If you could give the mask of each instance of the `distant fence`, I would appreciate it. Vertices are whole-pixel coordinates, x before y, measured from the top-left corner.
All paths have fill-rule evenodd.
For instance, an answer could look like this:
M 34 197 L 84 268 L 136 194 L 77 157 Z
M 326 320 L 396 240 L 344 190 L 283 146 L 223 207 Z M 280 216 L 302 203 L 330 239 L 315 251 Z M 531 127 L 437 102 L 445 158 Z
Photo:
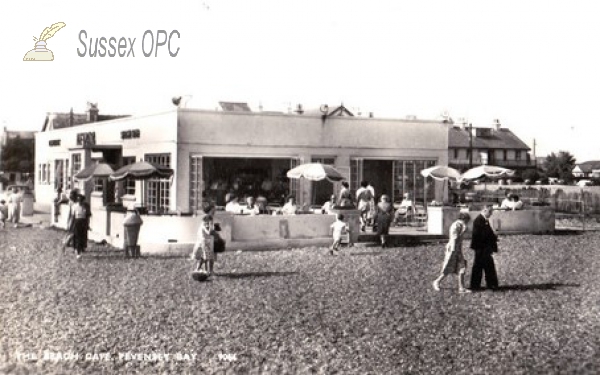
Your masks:
M 473 200 L 482 201 L 500 204 L 505 197 L 507 190 L 519 196 L 522 201 L 527 205 L 547 204 L 555 209 L 559 213 L 579 214 L 590 215 L 600 215 L 600 186 L 594 186 L 581 188 L 577 186 L 546 185 L 542 186 L 508 185 L 491 185 L 477 185 L 473 194 L 475 195 Z

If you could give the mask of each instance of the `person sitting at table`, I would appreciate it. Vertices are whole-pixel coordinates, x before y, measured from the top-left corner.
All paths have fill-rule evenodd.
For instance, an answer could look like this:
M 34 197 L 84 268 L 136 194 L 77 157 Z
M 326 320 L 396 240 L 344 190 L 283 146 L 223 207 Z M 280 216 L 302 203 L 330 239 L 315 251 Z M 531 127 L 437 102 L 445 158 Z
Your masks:
M 324 203 L 321 209 L 322 213 L 325 214 L 334 214 L 334 212 L 332 212 L 333 209 L 336 204 L 336 198 L 334 194 L 333 193 L 330 197 L 330 200 Z
M 500 208 L 503 209 L 512 209 L 512 194 L 509 190 L 508 192 L 507 190 L 505 198 L 501 203 Z
M 296 214 L 298 209 L 295 202 L 295 198 L 292 196 L 290 196 L 285 204 L 281 210 L 283 215 L 294 215 Z
M 241 207 L 241 213 L 244 214 L 255 215 L 259 214 L 259 208 L 253 196 L 248 196 L 246 199 L 246 205 L 245 207 Z
M 240 213 L 241 208 L 239 204 L 239 200 L 237 196 L 235 195 L 231 195 L 230 198 L 229 202 L 227 203 L 225 207 L 225 211 L 228 212 L 236 214 Z
M 268 202 L 267 198 L 261 195 L 259 195 L 256 199 L 256 204 L 258 208 L 258 214 L 269 214 L 269 211 L 267 207 L 268 203 Z
M 523 207 L 523 201 L 521 201 L 518 195 L 514 194 L 513 196 L 513 200 L 514 210 L 521 210 Z
M 398 208 L 395 212 L 394 217 L 394 222 L 398 225 L 402 219 L 405 223 L 414 215 L 415 211 L 414 203 L 410 197 L 410 193 L 406 192 L 404 195 L 402 202 Z

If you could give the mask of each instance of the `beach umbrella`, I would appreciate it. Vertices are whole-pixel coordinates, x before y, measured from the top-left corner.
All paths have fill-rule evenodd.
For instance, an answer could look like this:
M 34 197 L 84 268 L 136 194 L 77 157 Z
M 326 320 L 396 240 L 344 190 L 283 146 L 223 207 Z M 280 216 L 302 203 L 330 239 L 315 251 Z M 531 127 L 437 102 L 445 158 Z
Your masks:
M 292 169 L 287 172 L 287 177 L 289 178 L 298 179 L 302 177 L 312 181 L 320 181 L 326 179 L 330 181 L 341 181 L 345 179 L 343 175 L 337 170 L 333 167 L 329 165 L 325 165 L 320 163 L 309 163 L 305 164 L 302 164 Z
M 480 178 L 485 176 L 490 177 L 512 176 L 514 174 L 514 170 L 504 168 L 496 166 L 488 165 L 483 165 L 468 170 L 462 174 L 461 179 L 464 180 L 472 180 Z
M 110 179 L 114 181 L 121 181 L 126 179 L 143 180 L 153 178 L 170 178 L 174 173 L 173 169 L 160 165 L 144 161 L 140 161 L 132 164 L 126 165 L 110 175 Z
M 421 171 L 421 175 L 425 177 L 431 177 L 436 180 L 443 181 L 447 179 L 452 180 L 456 180 L 460 179 L 461 175 L 459 171 L 453 168 L 446 166 L 434 166 Z
M 461 177 L 462 180 L 475 180 L 485 176 L 486 177 L 493 177 L 512 176 L 515 171 L 513 170 L 491 165 L 482 165 L 477 167 L 470 169 L 463 173 Z M 485 181 L 484 192 L 485 190 L 484 197 L 488 196 L 487 195 L 487 180 Z
M 88 181 L 94 178 L 107 178 L 113 174 L 114 171 L 109 164 L 103 163 L 98 162 L 91 165 L 82 170 L 73 176 L 76 180 L 83 181 Z
M 421 175 L 425 177 L 431 177 L 435 180 L 444 182 L 442 193 L 442 199 L 446 204 L 448 197 L 449 189 L 448 185 L 446 181 L 457 181 L 460 179 L 461 175 L 459 171 L 453 168 L 446 166 L 438 166 L 440 165 L 427 168 L 421 171 Z
M 145 180 L 153 178 L 171 178 L 174 173 L 173 169 L 153 163 L 144 161 L 137 162 L 127 165 L 117 170 L 117 171 L 110 175 L 110 179 L 114 181 L 122 181 L 127 179 L 140 180 Z M 141 202 L 145 202 L 144 195 L 144 189 L 142 189 Z

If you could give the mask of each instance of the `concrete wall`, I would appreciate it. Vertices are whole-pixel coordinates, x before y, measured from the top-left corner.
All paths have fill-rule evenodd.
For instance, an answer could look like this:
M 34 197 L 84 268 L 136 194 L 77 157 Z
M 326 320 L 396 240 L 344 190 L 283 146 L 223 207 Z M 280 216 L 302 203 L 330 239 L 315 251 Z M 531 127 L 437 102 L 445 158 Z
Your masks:
M 313 245 L 323 246 L 331 244 L 330 225 L 336 220 L 334 215 L 311 214 L 287 216 L 278 215 L 242 216 L 218 211 L 215 216 L 215 222 L 220 224 L 221 228 L 220 236 L 226 241 L 228 250 L 249 249 L 260 249 L 294 247 L 303 247 Z M 196 233 L 202 222 L 202 216 L 157 216 L 141 215 L 143 222 L 140 231 L 139 243 L 143 253 L 178 253 L 190 251 L 196 240 Z M 89 235 L 90 240 L 98 242 L 103 240 L 115 247 L 122 248 L 124 239 L 124 221 L 127 213 L 107 211 L 105 207 L 93 207 Z M 64 204 L 60 207 L 59 221 L 53 225 L 66 230 L 66 220 L 68 213 L 68 205 Z M 350 225 L 355 228 L 358 235 L 358 218 Z M 351 220 L 352 214 L 346 213 Z
M 495 210 L 490 219 L 492 227 L 500 234 L 535 233 L 550 233 L 555 231 L 555 213 L 554 209 L 546 207 L 533 207 L 529 209 L 514 211 Z M 452 207 L 440 207 L 430 206 L 428 209 L 428 234 L 442 234 L 448 236 L 450 227 L 453 222 L 458 219 L 460 208 Z M 473 220 L 480 214 L 480 211 L 469 211 L 470 219 L 468 237 L 472 231 Z

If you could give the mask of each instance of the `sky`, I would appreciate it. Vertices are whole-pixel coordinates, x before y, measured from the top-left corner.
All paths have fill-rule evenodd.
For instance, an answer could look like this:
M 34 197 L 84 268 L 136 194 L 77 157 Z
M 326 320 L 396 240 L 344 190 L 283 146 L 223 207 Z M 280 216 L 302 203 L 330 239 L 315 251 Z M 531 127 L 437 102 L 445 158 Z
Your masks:
M 532 148 L 535 139 L 537 157 L 562 150 L 571 152 L 580 162 L 600 158 L 596 138 L 600 135 L 599 120 L 595 117 L 600 94 L 600 22 L 596 21 L 599 7 L 594 1 L 516 0 L 491 1 L 479 0 L 362 1 L 314 0 L 255 0 L 95 1 L 54 1 L 0 2 L 0 67 L 0 124 L 11 130 L 41 130 L 47 112 L 85 112 L 87 102 L 97 102 L 102 114 L 148 114 L 173 109 L 172 96 L 188 96 L 188 107 L 214 109 L 218 101 L 247 101 L 253 109 L 283 110 L 300 103 L 306 108 L 343 105 L 356 111 L 373 112 L 376 117 L 438 119 L 444 111 L 456 121 L 462 118 L 476 126 L 491 126 L 496 118 Z M 89 57 L 89 50 L 100 37 L 134 39 L 131 57 Z M 24 62 L 23 58 L 46 27 L 61 21 L 67 25 L 46 42 L 55 56 L 52 62 Z M 166 45 L 157 47 L 150 42 L 158 37 L 158 29 L 171 35 L 172 58 Z

